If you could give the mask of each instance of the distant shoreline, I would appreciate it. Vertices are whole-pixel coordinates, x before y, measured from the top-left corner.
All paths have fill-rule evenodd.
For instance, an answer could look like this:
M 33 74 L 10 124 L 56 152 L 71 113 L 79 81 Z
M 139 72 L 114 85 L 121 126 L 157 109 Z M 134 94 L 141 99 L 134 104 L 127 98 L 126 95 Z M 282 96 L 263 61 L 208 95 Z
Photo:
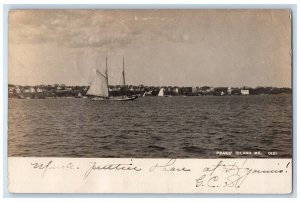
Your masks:
M 160 90 L 163 89 L 164 93 L 164 96 L 219 96 L 242 95 L 258 95 L 267 94 L 265 95 L 274 94 L 292 94 L 292 89 L 285 87 L 281 88 L 273 87 L 259 87 L 253 88 L 245 86 L 243 87 L 213 87 L 209 86 L 195 87 L 188 87 L 166 86 L 148 86 L 138 85 L 140 86 L 128 85 L 124 86 L 118 85 L 110 85 L 108 90 L 109 92 L 109 96 L 134 95 L 141 96 L 158 96 Z M 60 98 L 60 97 L 69 98 L 85 98 L 88 96 L 86 94 L 90 86 L 67 86 L 63 84 L 46 85 L 26 86 L 17 85 L 9 84 L 8 87 L 8 98 L 31 99 Z
M 12 97 L 8 97 L 8 99 L 40 99 L 80 99 L 84 98 L 88 99 L 88 97 L 66 97 L 60 96 L 62 97 L 51 97 L 37 98 L 23 97 L 25 98 Z M 246 97 L 242 95 L 231 95 L 219 96 L 213 95 L 197 96 L 192 96 L 194 95 L 188 96 L 183 95 L 180 95 L 176 96 L 166 96 L 169 97 L 231 97 Z M 269 96 L 284 95 L 290 95 L 290 93 L 283 93 L 279 94 L 266 94 L 246 95 L 249 96 Z M 158 96 L 146 96 L 149 97 L 160 97 Z

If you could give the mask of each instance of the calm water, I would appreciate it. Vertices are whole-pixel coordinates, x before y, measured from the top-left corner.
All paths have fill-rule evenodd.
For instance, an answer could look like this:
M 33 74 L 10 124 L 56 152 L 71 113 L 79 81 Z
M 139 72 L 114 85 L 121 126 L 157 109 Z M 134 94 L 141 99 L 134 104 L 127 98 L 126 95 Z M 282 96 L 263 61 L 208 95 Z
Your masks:
M 116 102 L 94 101 L 86 99 L 65 98 L 55 99 L 35 99 L 29 100 L 9 99 L 9 129 L 8 134 L 9 138 L 9 156 L 45 156 L 68 157 L 117 157 L 180 158 L 215 158 L 220 156 L 216 155 L 216 151 L 261 151 L 263 155 L 259 157 L 267 157 L 267 151 L 273 151 L 278 152 L 276 158 L 283 157 L 291 157 L 292 134 L 291 127 L 292 123 L 291 108 L 291 95 L 261 95 L 257 96 L 234 96 L 218 97 L 214 96 L 200 97 L 146 97 L 136 101 L 128 102 Z

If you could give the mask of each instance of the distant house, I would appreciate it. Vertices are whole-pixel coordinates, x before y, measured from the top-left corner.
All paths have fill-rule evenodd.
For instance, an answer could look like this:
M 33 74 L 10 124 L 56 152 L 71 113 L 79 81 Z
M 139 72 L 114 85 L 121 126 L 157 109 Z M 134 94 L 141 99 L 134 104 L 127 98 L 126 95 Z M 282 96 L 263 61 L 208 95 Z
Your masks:
M 207 87 L 203 88 L 206 92 L 214 92 L 215 91 L 214 87 Z
M 66 90 L 68 91 L 72 91 L 72 87 L 67 87 Z
M 174 93 L 178 94 L 179 92 L 179 88 L 177 87 L 176 86 L 173 90 Z
M 25 88 L 24 93 L 30 93 L 30 89 L 26 89 Z
M 13 88 L 9 88 L 9 94 L 13 94 Z
M 31 93 L 35 93 L 37 91 L 32 87 L 31 86 L 30 91 Z
M 197 93 L 197 87 L 192 87 L 192 93 Z
M 184 93 L 192 93 L 192 87 L 184 87 L 183 89 Z
M 232 91 L 231 87 L 228 87 L 227 92 L 228 95 L 231 95 Z
M 244 95 L 249 95 L 249 90 L 245 89 L 241 89 L 241 94 Z
M 16 88 L 16 93 L 19 94 L 21 93 L 21 91 L 19 87 Z
M 36 92 L 40 93 L 43 92 L 43 89 L 37 88 Z
M 57 86 L 57 89 L 58 91 L 61 90 L 63 89 L 59 86 Z

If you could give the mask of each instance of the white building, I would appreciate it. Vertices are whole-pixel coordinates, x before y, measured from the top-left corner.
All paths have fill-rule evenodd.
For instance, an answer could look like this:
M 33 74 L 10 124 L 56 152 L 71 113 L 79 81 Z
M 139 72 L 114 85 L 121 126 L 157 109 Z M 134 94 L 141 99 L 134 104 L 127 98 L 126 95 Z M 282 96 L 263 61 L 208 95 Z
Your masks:
M 242 96 L 243 95 L 249 95 L 249 90 L 243 89 L 241 91 Z
M 36 92 L 40 93 L 44 91 L 43 90 L 39 88 L 37 88 Z
M 30 91 L 31 93 L 35 93 L 36 92 L 34 88 L 32 87 L 31 86 Z
M 179 89 L 176 87 L 174 90 L 175 93 L 179 93 Z
M 192 93 L 197 93 L 197 87 L 192 87 Z
M 231 87 L 228 87 L 227 92 L 228 95 L 231 95 L 232 91 Z
M 30 93 L 30 89 L 25 89 L 24 92 L 26 93 Z
M 16 93 L 18 94 L 22 93 L 21 92 L 20 88 L 16 88 Z
M 214 90 L 214 87 L 208 87 L 210 88 L 205 91 L 208 92 L 214 92 L 215 88 Z

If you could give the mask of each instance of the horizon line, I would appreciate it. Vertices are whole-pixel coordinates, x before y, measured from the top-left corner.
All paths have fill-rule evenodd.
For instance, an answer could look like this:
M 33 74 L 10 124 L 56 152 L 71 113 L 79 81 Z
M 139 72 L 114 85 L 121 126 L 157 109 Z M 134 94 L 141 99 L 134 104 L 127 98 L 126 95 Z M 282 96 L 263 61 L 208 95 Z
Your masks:
M 124 86 L 137 86 L 154 87 L 209 87 L 220 88 L 224 87 L 237 88 L 241 88 L 245 87 L 250 88 L 267 87 L 278 88 L 288 88 L 292 89 L 292 87 L 282 86 L 279 87 L 279 86 L 262 85 L 256 86 L 255 87 L 247 85 L 235 86 L 221 86 L 203 85 L 204 86 L 197 85 L 187 86 L 169 85 L 147 85 L 141 84 L 135 85 L 131 84 L 127 84 Z M 52 84 L 37 84 L 33 85 L 23 84 L 12 84 L 8 83 L 8 85 L 21 86 L 52 86 L 56 85 L 61 86 L 91 86 L 89 85 L 69 85 L 61 83 L 61 84 L 56 83 Z M 124 85 L 118 84 L 111 84 L 108 86 L 122 86 Z

